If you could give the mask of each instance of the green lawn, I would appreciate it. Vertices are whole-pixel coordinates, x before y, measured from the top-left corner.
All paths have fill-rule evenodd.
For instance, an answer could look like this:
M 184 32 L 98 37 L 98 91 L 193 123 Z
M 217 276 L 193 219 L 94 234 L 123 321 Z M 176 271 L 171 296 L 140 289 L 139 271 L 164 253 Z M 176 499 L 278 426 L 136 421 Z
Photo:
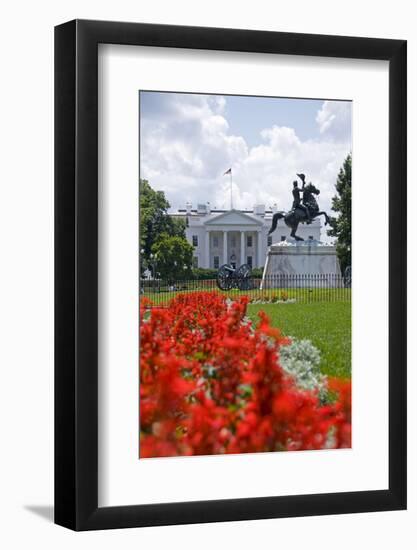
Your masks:
M 258 320 L 257 312 L 263 310 L 269 317 L 273 325 L 280 328 L 285 335 L 295 337 L 299 339 L 308 339 L 321 351 L 321 370 L 325 374 L 342 378 L 351 377 L 351 302 L 324 302 L 281 304 L 256 304 L 248 306 L 248 315 L 254 321 Z

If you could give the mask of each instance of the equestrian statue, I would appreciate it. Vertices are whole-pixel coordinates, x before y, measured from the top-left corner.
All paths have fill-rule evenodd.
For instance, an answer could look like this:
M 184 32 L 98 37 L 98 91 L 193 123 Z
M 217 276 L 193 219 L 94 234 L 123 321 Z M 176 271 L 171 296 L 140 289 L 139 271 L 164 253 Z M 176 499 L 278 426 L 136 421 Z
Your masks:
M 302 188 L 298 187 L 298 182 L 294 181 L 292 190 L 293 200 L 292 209 L 288 212 L 279 212 L 274 214 L 272 220 L 272 225 L 268 234 L 274 233 L 279 219 L 284 219 L 285 224 L 291 229 L 291 237 L 298 241 L 305 240 L 295 234 L 300 223 L 304 223 L 311 224 L 312 220 L 321 215 L 325 216 L 325 225 L 329 224 L 329 217 L 326 212 L 320 210 L 315 197 L 320 194 L 320 190 L 318 189 L 310 182 L 305 184 L 305 174 L 296 174 L 302 182 Z M 302 200 L 300 196 L 302 193 Z

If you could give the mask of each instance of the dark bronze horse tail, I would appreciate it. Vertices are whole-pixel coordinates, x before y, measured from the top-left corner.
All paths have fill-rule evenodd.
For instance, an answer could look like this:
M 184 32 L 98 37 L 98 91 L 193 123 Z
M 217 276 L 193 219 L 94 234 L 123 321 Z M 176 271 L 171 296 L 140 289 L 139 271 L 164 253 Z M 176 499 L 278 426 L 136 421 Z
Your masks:
M 268 235 L 274 232 L 277 226 L 278 220 L 279 220 L 285 217 L 285 216 L 283 213 L 279 212 L 273 215 L 271 228 L 270 229 L 268 233 Z

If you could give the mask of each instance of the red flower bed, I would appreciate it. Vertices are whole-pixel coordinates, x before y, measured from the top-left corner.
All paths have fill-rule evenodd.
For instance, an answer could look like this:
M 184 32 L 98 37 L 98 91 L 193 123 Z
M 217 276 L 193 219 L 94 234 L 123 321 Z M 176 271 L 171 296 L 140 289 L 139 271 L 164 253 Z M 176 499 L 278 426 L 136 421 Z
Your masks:
M 279 365 L 279 350 L 287 342 L 278 329 L 271 326 L 266 315 L 261 313 L 259 324 L 255 328 L 245 317 L 248 299 L 244 296 L 230 304 L 224 296 L 212 291 L 179 295 L 170 301 L 168 308 L 146 310 L 147 302 L 141 299 L 140 354 L 140 457 L 145 457 L 296 450 L 351 447 L 350 382 L 330 381 L 330 388 L 337 397 L 333 403 L 322 406 L 316 393 L 300 390 Z

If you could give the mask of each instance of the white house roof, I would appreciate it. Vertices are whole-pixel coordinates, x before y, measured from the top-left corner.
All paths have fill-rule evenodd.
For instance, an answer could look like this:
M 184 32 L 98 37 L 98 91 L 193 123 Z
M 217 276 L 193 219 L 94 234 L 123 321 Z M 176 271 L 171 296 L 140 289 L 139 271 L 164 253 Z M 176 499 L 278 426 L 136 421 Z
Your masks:
M 203 224 L 207 226 L 214 225 L 244 225 L 263 226 L 263 221 L 256 216 L 252 215 L 233 209 L 227 212 L 216 215 L 211 215 L 208 219 L 203 221 Z

